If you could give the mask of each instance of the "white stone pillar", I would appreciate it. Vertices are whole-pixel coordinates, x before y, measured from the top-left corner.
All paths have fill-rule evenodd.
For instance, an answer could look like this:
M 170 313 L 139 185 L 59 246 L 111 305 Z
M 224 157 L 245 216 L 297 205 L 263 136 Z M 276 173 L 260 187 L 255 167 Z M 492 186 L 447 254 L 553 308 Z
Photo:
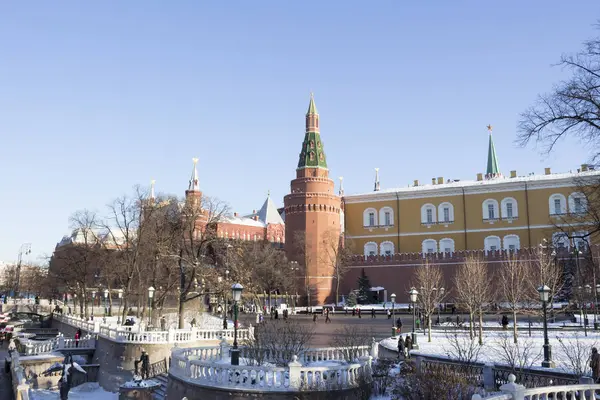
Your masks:
M 379 345 L 379 343 L 374 339 L 376 338 L 372 338 L 371 353 L 371 357 L 374 359 L 378 359 Z
M 501 386 L 500 389 L 504 394 L 509 394 L 512 396 L 512 400 L 524 400 L 525 386 L 521 385 L 515 383 L 516 379 L 515 375 L 510 374 L 508 378 L 508 383 Z
M 302 363 L 298 362 L 298 358 L 297 354 L 292 356 L 292 361 L 288 363 L 289 373 L 289 385 L 290 389 L 294 389 L 299 390 L 301 385 L 301 371 Z
M 219 343 L 220 349 L 220 353 L 221 360 L 224 360 L 229 357 L 229 349 L 230 347 L 228 343 L 225 338 L 224 336 Z

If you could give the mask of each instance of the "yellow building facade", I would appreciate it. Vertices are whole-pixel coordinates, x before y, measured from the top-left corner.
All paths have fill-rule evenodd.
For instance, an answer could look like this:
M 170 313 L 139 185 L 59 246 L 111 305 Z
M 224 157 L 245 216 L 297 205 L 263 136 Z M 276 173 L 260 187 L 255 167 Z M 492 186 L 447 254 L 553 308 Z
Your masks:
M 545 239 L 557 247 L 568 247 L 583 244 L 577 237 L 587 235 L 586 224 L 576 217 L 586 214 L 586 197 L 579 188 L 587 182 L 597 184 L 600 179 L 600 173 L 583 164 L 576 172 L 554 174 L 548 167 L 543 175 L 518 176 L 514 170 L 506 178 L 499 171 L 491 134 L 487 173 L 478 175 L 475 181 L 452 181 L 439 177 L 424 185 L 416 181 L 409 187 L 379 190 L 379 181 L 376 174 L 375 190 L 368 193 L 343 196 L 345 237 L 355 253 L 367 256 L 388 255 L 399 253 L 449 253 L 465 250 L 514 250 L 537 246 Z M 597 240 L 588 237 L 588 242 Z

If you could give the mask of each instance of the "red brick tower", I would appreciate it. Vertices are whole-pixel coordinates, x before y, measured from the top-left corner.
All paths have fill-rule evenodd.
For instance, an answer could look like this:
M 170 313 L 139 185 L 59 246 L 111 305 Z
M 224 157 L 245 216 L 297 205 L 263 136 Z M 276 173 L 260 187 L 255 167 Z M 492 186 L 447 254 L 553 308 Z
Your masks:
M 319 304 L 333 300 L 333 268 L 326 255 L 330 251 L 332 238 L 339 238 L 340 230 L 340 214 L 341 198 L 335 194 L 334 181 L 329 178 L 324 148 L 319 131 L 319 117 L 312 94 L 306 118 L 306 131 L 296 171 L 296 179 L 291 181 L 291 193 L 284 197 L 285 219 L 286 249 L 288 260 L 298 262 L 304 269 L 304 282 L 298 284 L 302 292 L 310 294 L 310 305 Z

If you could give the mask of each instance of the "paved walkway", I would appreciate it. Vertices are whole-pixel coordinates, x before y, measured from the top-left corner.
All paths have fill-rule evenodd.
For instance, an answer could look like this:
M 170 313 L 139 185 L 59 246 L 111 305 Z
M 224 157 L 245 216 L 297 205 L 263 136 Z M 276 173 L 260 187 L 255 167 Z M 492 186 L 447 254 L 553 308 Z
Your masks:
M 10 375 L 4 372 L 5 370 L 5 360 L 8 354 L 8 353 L 4 345 L 0 350 L 0 360 L 1 360 L 0 364 L 1 368 L 0 375 L 0 399 L 6 399 L 8 400 L 13 399 L 14 395 L 13 396 L 12 386 L 11 382 Z

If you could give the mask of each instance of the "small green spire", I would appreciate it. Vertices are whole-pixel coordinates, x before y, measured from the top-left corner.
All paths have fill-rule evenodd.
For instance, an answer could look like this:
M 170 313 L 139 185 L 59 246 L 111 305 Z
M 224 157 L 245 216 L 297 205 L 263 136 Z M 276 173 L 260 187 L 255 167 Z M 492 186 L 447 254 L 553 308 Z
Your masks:
M 314 100 L 314 96 L 312 92 L 311 91 L 309 107 L 307 113 L 307 115 L 313 114 L 318 115 L 318 113 Z
M 486 174 L 486 178 L 488 179 L 501 176 L 500 170 L 499 169 L 499 165 L 492 136 L 492 126 L 488 125 L 489 136 L 488 157 Z

